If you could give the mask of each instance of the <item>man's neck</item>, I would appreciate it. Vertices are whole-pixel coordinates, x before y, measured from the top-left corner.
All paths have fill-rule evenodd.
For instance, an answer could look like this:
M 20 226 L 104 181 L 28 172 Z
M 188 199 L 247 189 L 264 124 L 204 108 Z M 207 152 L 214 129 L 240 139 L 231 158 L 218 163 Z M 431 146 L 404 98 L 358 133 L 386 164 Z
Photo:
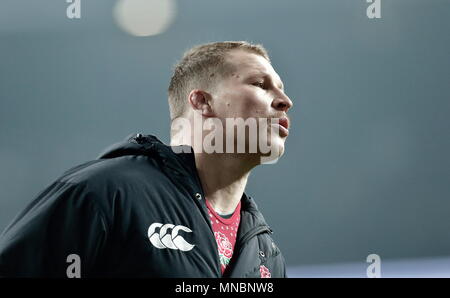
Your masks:
M 250 160 L 244 158 L 244 154 L 218 154 L 196 153 L 195 156 L 196 167 L 201 181 L 205 196 L 217 213 L 222 214 L 230 214 L 235 210 L 244 192 L 251 169 L 254 167 L 255 163 Z

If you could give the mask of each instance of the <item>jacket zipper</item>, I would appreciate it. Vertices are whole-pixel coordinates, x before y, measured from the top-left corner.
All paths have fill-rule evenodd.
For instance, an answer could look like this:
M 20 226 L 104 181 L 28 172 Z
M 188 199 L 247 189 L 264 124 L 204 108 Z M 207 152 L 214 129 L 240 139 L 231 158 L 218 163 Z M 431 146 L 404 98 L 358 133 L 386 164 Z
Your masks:
M 273 233 L 269 226 L 264 226 L 256 228 L 252 230 L 251 230 L 245 234 L 239 243 L 239 252 L 241 252 L 243 245 L 247 243 L 250 239 L 258 235 L 259 234 L 266 232 Z
M 216 259 L 218 267 L 219 278 L 222 277 L 221 266 L 220 258 L 218 249 L 218 245 L 216 241 L 214 232 L 212 228 L 211 226 L 211 228 L 212 236 L 214 240 L 213 241 L 215 245 L 215 251 Z
M 247 232 L 236 244 L 236 245 L 231 263 L 229 265 L 232 267 L 234 267 L 235 263 L 237 262 L 236 257 L 238 258 L 241 254 L 244 246 L 249 240 L 258 235 L 264 233 L 268 232 L 272 234 L 273 232 L 270 228 L 270 227 L 266 225 L 267 226 L 261 226 L 257 228 L 255 228 Z M 232 273 L 234 269 L 235 268 L 233 268 L 229 268 L 228 272 L 225 277 L 229 277 Z
M 212 227 L 212 224 L 210 224 L 210 220 L 208 215 L 208 211 L 206 209 L 206 214 L 204 214 L 205 217 L 210 228 L 210 232 L 211 232 L 215 248 L 216 262 L 217 267 L 216 267 L 218 275 L 218 279 L 222 277 L 221 268 L 220 255 L 219 257 L 218 245 L 216 241 L 214 231 Z M 206 197 L 204 195 L 203 191 L 200 192 L 203 200 L 206 200 Z M 200 204 L 200 209 L 204 208 L 203 207 L 203 206 L 204 205 Z M 203 204 L 205 204 L 205 208 L 207 209 L 206 205 L 204 202 Z

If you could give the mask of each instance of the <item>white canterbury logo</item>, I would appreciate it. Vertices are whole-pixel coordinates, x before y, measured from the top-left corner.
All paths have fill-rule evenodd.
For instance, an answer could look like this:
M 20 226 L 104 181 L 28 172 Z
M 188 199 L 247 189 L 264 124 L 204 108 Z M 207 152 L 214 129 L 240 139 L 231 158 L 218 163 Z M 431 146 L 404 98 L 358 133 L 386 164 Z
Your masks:
M 178 235 L 179 230 L 181 230 L 189 233 L 193 231 L 186 227 L 181 225 L 165 224 L 158 223 L 154 223 L 149 226 L 148 232 L 148 237 L 151 243 L 156 247 L 160 249 L 168 248 L 171 249 L 185 251 L 190 251 L 195 246 L 187 242 L 182 236 Z M 172 229 L 172 231 L 169 235 L 167 232 L 168 229 Z M 160 228 L 159 233 L 155 232 L 156 228 Z

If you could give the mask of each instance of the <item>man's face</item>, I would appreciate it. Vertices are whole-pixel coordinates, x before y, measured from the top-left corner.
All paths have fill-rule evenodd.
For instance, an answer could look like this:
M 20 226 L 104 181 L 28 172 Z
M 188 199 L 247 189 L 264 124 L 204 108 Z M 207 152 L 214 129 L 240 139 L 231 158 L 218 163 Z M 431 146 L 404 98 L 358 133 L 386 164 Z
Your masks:
M 269 146 L 278 150 L 280 156 L 284 151 L 284 143 L 288 135 L 289 121 L 287 117 L 287 111 L 291 108 L 293 104 L 289 97 L 285 94 L 283 84 L 279 76 L 275 71 L 270 63 L 262 56 L 242 50 L 235 50 L 228 54 L 227 61 L 235 66 L 235 70 L 232 75 L 219 82 L 212 95 L 213 99 L 212 104 L 216 117 L 223 120 L 227 118 L 241 118 L 245 119 L 252 118 L 256 119 L 267 118 L 269 122 L 267 132 Z M 274 118 L 282 119 L 276 124 L 270 126 L 270 121 Z

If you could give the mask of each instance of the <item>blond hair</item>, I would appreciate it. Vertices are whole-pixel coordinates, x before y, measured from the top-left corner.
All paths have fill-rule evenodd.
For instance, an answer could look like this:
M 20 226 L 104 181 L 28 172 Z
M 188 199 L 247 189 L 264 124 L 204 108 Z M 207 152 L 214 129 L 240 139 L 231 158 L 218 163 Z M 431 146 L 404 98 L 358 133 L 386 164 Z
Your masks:
M 266 49 L 261 44 L 254 44 L 244 41 L 226 41 L 224 42 L 216 42 L 198 45 L 185 52 L 181 60 L 175 65 L 168 89 L 168 97 L 171 121 L 183 115 L 187 106 L 187 97 L 190 91 L 196 88 L 200 88 L 206 90 L 213 87 L 218 79 L 228 77 L 234 70 L 234 66 L 226 61 L 226 56 L 229 51 L 237 49 L 243 50 L 260 55 L 270 62 L 269 56 Z

